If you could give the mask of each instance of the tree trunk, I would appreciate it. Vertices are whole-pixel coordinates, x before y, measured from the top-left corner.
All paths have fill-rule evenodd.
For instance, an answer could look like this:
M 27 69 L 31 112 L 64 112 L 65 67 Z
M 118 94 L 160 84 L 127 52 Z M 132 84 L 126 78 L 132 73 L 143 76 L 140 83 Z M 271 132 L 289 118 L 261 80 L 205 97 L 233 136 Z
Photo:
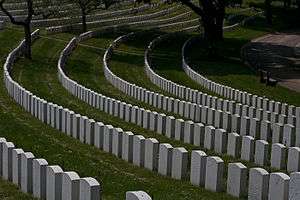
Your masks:
M 25 40 L 25 50 L 24 54 L 26 58 L 31 59 L 32 59 L 31 46 L 32 42 L 31 37 L 31 30 L 30 23 L 29 23 L 24 26 Z
M 82 30 L 83 32 L 87 32 L 87 27 L 86 18 L 86 14 L 84 9 L 82 9 Z
M 265 16 L 268 24 L 271 25 L 272 25 L 272 9 L 271 4 L 272 0 L 265 0 Z
M 203 18 L 204 37 L 204 38 L 211 43 L 214 42 L 218 41 L 223 40 L 223 22 L 224 18 L 210 18 L 210 17 L 206 19 Z
M 223 28 L 224 24 L 225 12 L 225 6 L 222 6 L 222 8 L 219 8 L 221 9 L 217 11 L 216 20 L 216 34 L 217 40 L 223 40 Z

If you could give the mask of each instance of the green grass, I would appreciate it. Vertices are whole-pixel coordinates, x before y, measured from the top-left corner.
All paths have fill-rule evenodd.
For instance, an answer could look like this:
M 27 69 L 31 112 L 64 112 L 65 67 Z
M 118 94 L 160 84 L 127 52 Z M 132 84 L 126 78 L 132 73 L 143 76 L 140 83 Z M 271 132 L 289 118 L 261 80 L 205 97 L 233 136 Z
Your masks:
M 22 115 L 26 115 L 22 122 L 33 129 L 28 129 L 22 124 L 16 123 L 13 117 L 4 117 L 9 122 L 2 125 L 1 130 L 8 130 L 1 135 L 14 142 L 18 147 L 22 146 L 26 151 L 32 151 L 38 157 L 42 157 L 48 160 L 49 163 L 61 165 L 66 170 L 73 170 L 77 172 L 82 176 L 92 176 L 102 181 L 104 193 L 104 199 L 111 199 L 122 198 L 126 190 L 134 190 L 141 189 L 153 194 L 155 199 L 187 199 L 186 194 L 189 193 L 188 198 L 195 199 L 214 199 L 217 195 L 219 199 L 233 199 L 223 193 L 217 194 L 208 192 L 190 185 L 188 181 L 176 181 L 133 166 L 115 157 L 90 146 L 82 144 L 71 138 L 61 134 L 57 131 L 43 124 L 29 116 L 20 109 L 19 112 L 11 111 L 6 113 L 12 113 L 17 116 Z M 15 79 L 35 94 L 41 97 L 73 110 L 77 112 L 105 123 L 120 127 L 124 130 L 130 130 L 148 137 L 156 137 L 161 142 L 166 142 L 176 146 L 182 146 L 190 150 L 196 147 L 175 141 L 169 139 L 120 120 L 90 107 L 67 93 L 61 86 L 57 79 L 56 72 L 56 63 L 60 52 L 67 43 L 62 42 L 58 42 L 48 39 L 39 39 L 33 46 L 34 61 L 30 61 L 25 59 L 20 59 L 14 67 L 13 75 Z M 84 53 L 87 49 L 84 47 L 79 47 L 79 53 L 75 57 L 74 61 L 71 57 L 70 64 L 80 61 L 80 57 L 87 62 L 84 68 L 97 65 L 99 70 L 98 62 L 104 51 L 96 51 L 90 48 L 88 53 Z M 240 161 L 227 156 L 221 156 L 226 163 Z M 256 166 L 251 163 L 244 163 L 249 167 Z M 206 151 L 210 155 L 218 155 L 210 151 Z M 165 197 L 166 192 L 172 194 Z M 80 71 L 77 74 L 85 74 Z M 171 189 L 170 185 L 175 185 Z M 21 134 L 18 130 L 22 130 Z
M 218 199 L 225 200 L 234 198 L 222 193 L 212 193 L 201 188 L 190 185 L 188 181 L 177 181 L 166 177 L 160 176 L 153 172 L 136 167 L 109 154 L 101 151 L 91 146 L 83 144 L 42 123 L 27 113 L 9 97 L 2 82 L 0 86 L 0 136 L 14 142 L 16 146 L 32 152 L 38 157 L 44 158 L 51 164 L 58 164 L 66 171 L 77 171 L 81 177 L 91 176 L 100 181 L 103 188 L 103 199 L 123 199 L 127 190 L 143 190 L 154 196 L 154 199 L 195 199 L 208 200 Z M 131 130 L 135 133 L 139 133 L 147 137 L 156 137 L 161 143 L 165 142 L 177 146 L 183 146 L 190 151 L 196 147 L 172 140 L 116 118 L 93 108 L 71 96 L 60 84 L 57 79 L 57 62 L 60 52 L 68 42 L 42 38 L 38 40 L 33 46 L 33 61 L 20 59 L 14 67 L 13 75 L 15 79 L 35 94 L 41 97 L 73 110 L 78 113 L 125 130 Z M 92 49 L 82 45 L 75 51 L 67 65 L 67 71 L 70 76 L 84 85 L 108 96 L 117 98 L 132 104 L 154 109 L 129 97 L 118 91 L 104 79 L 102 69 L 103 48 L 106 48 L 116 35 L 112 34 L 101 38 L 94 38 L 83 43 L 87 45 L 91 45 L 97 47 Z M 129 53 L 117 52 L 112 56 L 111 66 L 113 71 L 125 79 L 149 89 L 166 94 L 150 82 L 144 73 L 143 62 L 144 49 L 152 39 L 160 33 L 151 32 L 147 34 L 142 34 L 134 40 L 121 45 L 119 49 Z M 162 45 L 166 47 L 154 52 L 153 59 L 157 72 L 177 82 L 202 90 L 202 88 L 188 78 L 181 69 L 179 56 L 181 45 L 190 35 L 186 35 L 179 39 Z M 0 31 L 0 53 L 2 66 L 8 52 L 15 46 L 22 36 L 20 32 L 12 30 Z M 34 199 L 18 191 L 16 187 L 0 179 L 0 199 Z M 70 34 L 59 34 L 52 36 L 59 39 L 68 40 L 74 35 Z M 221 156 L 226 163 L 240 161 L 227 156 Z M 256 166 L 251 163 L 243 163 L 250 167 Z M 206 151 L 210 155 L 217 155 L 210 151 Z M 3 79 L 2 72 L 0 78 Z M 267 167 L 268 170 L 273 171 Z
M 19 189 L 18 187 L 11 183 L 2 179 L 0 179 L 0 199 L 3 200 L 21 200 L 19 199 L 26 200 L 37 200 L 37 199 L 28 194 L 22 193 Z
M 3 125 L 11 123 L 5 120 L 8 120 L 16 114 L 12 112 L 11 108 L 13 104 L 14 109 L 18 110 L 20 106 L 17 106 L 12 102 L 7 94 L 2 81 L 1 80 L 0 90 L 0 137 L 5 137 L 9 142 L 11 138 L 7 137 L 9 132 Z M 22 34 L 17 32 L 11 31 L 0 31 L 0 63 L 3 67 L 7 55 L 18 42 L 22 38 Z M 27 200 L 31 200 L 35 199 L 31 195 L 23 193 L 13 184 L 7 181 L 0 178 L 0 199 L 15 200 L 22 199 Z M 14 122 L 13 120 L 12 123 L 18 121 L 18 118 L 14 118 Z M 1 72 L 0 78 L 3 79 L 3 76 Z
M 240 57 L 239 50 L 244 44 L 252 39 L 265 34 L 266 32 L 254 30 L 250 28 L 241 28 L 225 35 L 225 40 L 218 45 L 220 53 L 221 51 L 223 55 L 217 56 L 210 60 L 205 51 L 204 44 L 200 42 L 192 47 L 189 52 L 195 52 L 188 55 L 191 55 L 187 58 L 190 62 L 190 66 L 200 73 L 204 75 L 210 79 L 223 84 L 261 96 L 265 96 L 270 99 L 273 99 L 277 101 L 286 102 L 298 106 L 300 105 L 300 93 L 288 89 L 279 85 L 275 87 L 270 87 L 260 83 L 259 78 L 253 70 L 241 62 Z M 217 60 L 214 58 L 218 57 Z
M 263 19 L 258 17 L 255 21 L 256 26 L 250 25 L 230 32 L 226 32 L 224 40 L 216 45 L 218 54 L 213 56 L 208 55 L 203 40 L 192 45 L 187 54 L 188 55 L 187 60 L 192 68 L 212 80 L 238 89 L 279 101 L 284 102 L 298 106 L 300 105 L 300 94 L 278 85 L 275 87 L 268 87 L 259 82 L 259 78 L 252 69 L 242 63 L 240 59 L 240 51 L 241 47 L 251 40 L 266 34 L 271 31 L 283 28 L 282 22 L 286 24 L 286 28 L 289 28 L 288 23 L 282 21 L 280 22 L 277 15 L 275 15 L 276 23 L 274 29 L 271 29 L 265 25 Z M 181 64 L 181 49 L 184 42 L 188 37 L 182 37 L 180 38 L 174 38 L 163 42 L 154 49 L 152 57 L 151 57 L 154 68 L 159 75 L 182 85 L 184 85 L 194 89 L 203 90 L 200 86 L 189 78 L 182 69 Z M 161 56 L 156 56 L 157 53 Z
M 5 89 L 2 84 L 1 89 L 2 100 L 1 109 L 7 109 L 1 112 L 1 130 L 7 130 L 0 135 L 28 151 L 32 151 L 38 157 L 46 158 L 50 164 L 57 164 L 63 167 L 65 171 L 72 170 L 78 172 L 81 177 L 88 176 L 94 177 L 101 182 L 103 189 L 103 193 L 104 199 L 120 199 L 124 198 L 125 192 L 129 190 L 144 190 L 154 196 L 154 199 L 216 199 L 234 199 L 224 193 L 213 193 L 206 191 L 202 188 L 191 186 L 188 181 L 177 181 L 167 177 L 163 177 L 144 169 L 138 168 L 107 153 L 105 153 L 91 146 L 83 144 L 76 140 L 66 136 L 33 118 L 8 98 Z M 40 39 L 33 45 L 33 52 L 34 60 L 30 61 L 25 59 L 20 59 L 14 67 L 14 78 L 28 89 L 39 96 L 48 100 L 69 108 L 77 112 L 102 121 L 108 124 L 111 122 L 115 126 L 120 126 L 125 130 L 133 130 L 144 135 L 157 137 L 161 142 L 169 142 L 168 140 L 153 134 L 148 133 L 140 128 L 124 122 L 120 120 L 100 112 L 81 102 L 70 95 L 61 87 L 56 77 L 56 64 L 59 53 L 66 44 L 46 39 Z M 182 144 L 174 141 L 172 143 L 175 147 Z M 190 146 L 189 149 L 194 148 Z
M 135 100 L 119 91 L 106 81 L 103 73 L 102 66 L 99 62 L 99 57 L 103 57 L 103 52 L 92 48 L 88 48 L 79 46 L 72 54 L 68 61 L 66 68 L 65 68 L 67 73 L 70 78 L 77 81 L 84 86 L 107 96 L 116 98 L 131 104 L 140 106 L 154 110 L 158 110 L 151 107 L 149 105 L 145 105 L 139 101 Z M 226 163 L 231 162 L 242 162 L 249 166 L 256 166 L 252 163 L 248 163 L 225 155 L 219 155 L 211 151 L 205 149 L 201 149 L 206 151 L 210 155 L 216 155 L 222 157 Z M 173 140 L 163 137 L 154 133 L 152 136 L 157 138 L 161 141 L 169 142 L 176 145 Z M 180 142 L 179 145 L 183 146 L 189 150 L 197 148 L 197 147 Z M 96 44 L 101 44 L 107 38 L 94 38 L 93 41 Z M 131 125 L 131 130 L 135 130 L 135 126 Z M 121 74 L 128 73 L 124 69 Z M 159 110 L 158 111 L 168 114 L 169 113 Z M 136 129 L 140 133 L 142 133 L 140 129 Z M 120 69 L 124 65 L 119 65 Z M 110 33 L 109 37 L 113 35 Z M 124 124 L 118 124 L 122 126 Z M 142 131 L 146 133 L 145 130 Z M 97 47 L 100 48 L 100 46 Z

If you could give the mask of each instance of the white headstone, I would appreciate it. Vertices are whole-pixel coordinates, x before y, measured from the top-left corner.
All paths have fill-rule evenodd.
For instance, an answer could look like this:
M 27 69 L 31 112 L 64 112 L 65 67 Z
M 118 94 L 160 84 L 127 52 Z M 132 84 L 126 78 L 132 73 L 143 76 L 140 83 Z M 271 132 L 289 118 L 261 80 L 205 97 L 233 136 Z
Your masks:
M 105 125 L 104 128 L 103 146 L 103 150 L 107 152 L 112 153 L 112 140 L 113 130 L 114 130 L 113 126 L 109 125 Z
M 224 162 L 221 158 L 217 157 L 207 157 L 206 168 L 205 188 L 206 189 L 216 192 L 218 192 L 222 190 L 222 188 L 223 182 L 222 184 L 224 167 Z
M 214 148 L 215 132 L 215 128 L 212 126 L 206 126 L 205 129 L 204 145 L 204 148 L 211 150 Z
M 288 149 L 288 153 L 287 170 L 289 172 L 296 172 L 300 170 L 300 148 L 298 147 L 291 147 Z
M 249 177 L 248 196 L 248 200 L 266 200 L 268 199 L 269 173 L 265 170 L 261 168 L 251 168 L 249 173 Z
M 152 200 L 152 198 L 146 193 L 142 191 L 128 191 L 130 192 L 126 192 L 126 200 Z
M 175 124 L 175 139 L 181 141 L 183 141 L 184 137 L 184 127 L 185 123 L 183 119 L 176 119 Z
M 155 171 L 158 169 L 158 162 L 159 146 L 159 142 L 154 138 L 147 138 L 145 141 L 145 161 L 144 166 L 145 168 L 150 170 Z
M 194 126 L 194 145 L 196 146 L 203 147 L 204 143 L 205 130 L 205 126 L 201 123 L 195 123 Z
M 6 141 L 6 139 L 1 137 L 0 138 L 0 176 L 3 176 L 3 146 Z
M 265 120 L 261 121 L 261 129 L 260 134 L 261 132 L 260 137 L 260 139 L 263 140 L 270 142 L 271 140 L 271 123 L 268 121 L 263 121 Z
M 95 123 L 95 129 L 94 127 L 95 133 L 95 139 L 94 144 L 97 148 L 102 149 L 103 149 L 104 135 L 104 124 L 100 122 L 96 122 L 98 123 Z
M 254 159 L 255 163 L 261 166 L 263 166 L 267 164 L 269 152 L 269 143 L 263 140 L 256 140 L 255 143 L 255 157 Z
M 275 123 L 277 124 L 273 124 L 273 132 L 272 139 L 272 143 L 282 143 L 283 135 L 283 125 L 279 123 Z
M 115 128 L 114 130 L 113 128 L 112 135 L 112 152 L 115 156 L 120 157 L 122 156 L 122 142 L 123 130 L 120 128 Z
M 191 160 L 191 167 L 190 182 L 194 185 L 200 186 L 204 186 L 205 185 L 206 169 L 206 164 L 207 156 L 205 152 L 201 151 L 194 151 L 196 150 L 192 151 Z
M 4 179 L 5 180 L 12 181 L 12 150 L 16 148 L 12 142 L 3 142 L 2 145 L 2 171 L 2 175 Z
M 288 147 L 292 147 L 295 146 L 296 137 L 295 136 L 295 128 L 294 126 L 289 124 L 285 124 L 283 130 L 283 137 L 282 144 L 283 144 Z
M 62 199 L 65 200 L 78 200 L 79 198 L 79 194 L 80 178 L 76 172 L 63 172 L 62 175 Z
M 229 163 L 228 168 L 227 187 L 227 193 L 235 197 L 240 197 L 245 194 L 247 193 L 247 175 L 248 171 L 246 166 L 245 166 L 241 163 Z
M 32 193 L 33 189 L 33 180 L 32 173 L 33 175 L 32 167 L 34 156 L 31 152 L 21 153 L 21 190 L 26 193 Z
M 221 154 L 226 152 L 227 146 L 227 141 L 228 137 L 227 136 L 227 132 L 223 129 L 216 129 L 215 132 L 215 136 L 214 149 L 216 153 L 220 153 Z
M 101 199 L 101 187 L 99 183 L 96 179 L 89 177 L 85 178 L 81 178 L 80 181 L 80 190 L 79 195 L 80 193 L 79 200 L 97 200 Z
M 133 160 L 133 138 L 134 134 L 131 132 L 124 132 L 122 136 L 122 159 L 128 162 L 132 162 Z
M 184 130 L 184 143 L 191 144 L 195 143 L 194 142 L 194 138 L 195 126 L 194 122 L 190 121 L 185 121 Z
M 62 183 L 62 176 L 63 170 L 58 166 L 47 166 L 46 169 L 46 176 L 47 174 L 46 181 L 46 199 L 49 200 L 63 200 L 61 199 L 62 193 L 61 187 Z
M 250 134 L 248 134 L 254 138 L 259 138 L 261 128 L 260 125 L 261 125 L 259 119 L 255 118 L 251 118 L 250 121 Z
M 138 166 L 142 167 L 144 166 L 145 154 L 145 138 L 141 135 L 134 135 L 133 140 L 133 164 L 137 165 Z
M 228 141 L 227 150 L 227 154 L 236 158 L 240 156 L 241 148 L 241 141 L 242 137 L 236 133 L 228 133 Z
M 12 152 L 12 179 L 13 183 L 19 186 L 20 186 L 21 182 L 21 154 L 25 152 L 21 149 L 13 149 Z
M 289 192 L 289 200 L 296 200 L 300 199 L 300 192 L 299 194 L 300 188 L 300 172 L 294 172 L 290 174 Z
M 163 143 L 159 145 L 160 149 L 159 150 L 159 156 L 158 169 L 158 173 L 159 173 L 166 176 L 171 176 L 172 162 L 172 157 L 173 149 L 172 145 L 165 143 Z
M 176 121 L 174 117 L 172 116 L 167 116 L 166 121 L 166 136 L 169 138 L 174 138 L 175 136 L 175 121 Z
M 242 139 L 241 155 L 241 159 L 247 161 L 253 161 L 254 159 L 255 142 L 254 138 L 250 136 L 243 136 Z
M 185 178 L 187 174 L 188 160 L 188 152 L 185 148 L 179 147 L 180 148 L 175 148 L 173 149 L 172 158 L 172 175 L 171 173 L 172 178 L 180 180 Z
M 47 161 L 44 159 L 33 159 L 33 196 L 37 198 L 44 199 L 46 199 L 46 168 L 48 165 Z
M 276 143 L 272 145 L 271 154 L 271 167 L 277 169 L 284 169 L 286 166 L 286 157 L 287 149 L 284 145 L 279 143 Z
M 283 173 L 272 173 L 270 174 L 269 185 L 269 194 L 268 199 L 271 200 L 284 200 L 289 198 L 289 185 L 290 177 L 287 175 Z

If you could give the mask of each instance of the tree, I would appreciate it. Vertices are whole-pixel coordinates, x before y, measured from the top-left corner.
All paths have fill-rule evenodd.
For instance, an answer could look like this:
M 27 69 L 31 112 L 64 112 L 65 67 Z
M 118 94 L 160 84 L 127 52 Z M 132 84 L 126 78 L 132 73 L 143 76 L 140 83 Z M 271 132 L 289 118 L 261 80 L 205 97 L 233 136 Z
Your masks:
M 71 0 L 71 2 L 76 4 L 80 10 L 81 19 L 82 23 L 82 31 L 85 32 L 87 31 L 87 15 L 92 12 L 98 9 L 107 9 L 112 5 L 118 2 L 119 1 L 113 0 Z
M 43 18 L 46 18 L 52 15 L 56 10 L 54 7 L 55 4 L 51 4 L 50 0 L 41 1 L 41 0 L 37 1 L 31 0 L 26 0 L 26 2 L 27 16 L 23 19 L 22 20 L 16 19 L 16 17 L 11 14 L 9 10 L 5 8 L 5 6 L 6 0 L 0 0 L 0 8 L 4 14 L 5 13 L 8 16 L 12 24 L 16 25 L 21 26 L 24 28 L 25 40 L 25 53 L 24 53 L 26 58 L 30 59 L 32 58 L 31 51 L 31 42 L 32 44 L 31 37 L 31 22 L 34 16 L 42 15 Z M 13 3 L 21 3 L 17 1 Z
M 272 19 L 272 0 L 265 0 L 265 14 L 266 20 L 269 25 L 271 25 L 273 20 Z
M 187 6 L 192 9 L 195 13 L 201 17 L 202 22 L 204 30 L 204 37 L 210 42 L 221 40 L 223 39 L 223 25 L 225 14 L 225 8 L 226 4 L 225 0 L 199 0 L 199 4 L 197 5 L 190 0 L 179 0 L 181 3 Z

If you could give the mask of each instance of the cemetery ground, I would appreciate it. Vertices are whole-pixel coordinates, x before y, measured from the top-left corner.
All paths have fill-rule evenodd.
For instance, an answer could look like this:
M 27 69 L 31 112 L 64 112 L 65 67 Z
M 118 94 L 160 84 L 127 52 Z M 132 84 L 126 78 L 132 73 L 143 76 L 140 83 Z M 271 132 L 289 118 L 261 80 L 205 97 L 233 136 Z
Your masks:
M 104 199 L 113 199 L 122 198 L 125 192 L 139 188 L 154 195 L 155 199 L 174 199 L 178 198 L 203 199 L 234 199 L 224 193 L 213 193 L 201 188 L 193 186 L 187 181 L 179 181 L 166 177 L 161 176 L 145 169 L 140 168 L 119 159 L 112 155 L 99 150 L 92 146 L 80 143 L 78 140 L 66 136 L 35 119 L 30 114 L 23 111 L 8 95 L 4 86 L 1 85 L 0 93 L 1 95 L 1 130 L 6 130 L 0 135 L 27 151 L 31 151 L 37 157 L 41 157 L 47 159 L 49 163 L 60 165 L 66 170 L 76 171 L 81 176 L 90 176 L 94 177 L 102 183 Z M 128 130 L 148 136 L 153 136 L 149 131 L 145 131 L 140 128 L 124 122 L 94 109 L 71 96 L 59 83 L 57 77 L 57 62 L 59 54 L 66 44 L 62 42 L 56 42 L 50 39 L 45 39 L 41 38 L 35 42 L 33 47 L 34 61 L 20 59 L 14 67 L 14 74 L 16 79 L 28 89 L 41 97 L 67 107 L 84 115 L 86 115 L 102 121 L 108 124 L 112 124 L 123 128 L 123 130 Z M 0 33 L 2 50 L 1 54 L 6 55 L 17 43 L 21 38 L 22 34 L 14 30 L 6 30 Z M 154 135 L 162 142 L 168 142 L 174 145 L 181 143 Z M 17 189 L 12 185 L 10 190 Z M 167 190 L 171 194 L 165 195 Z M 11 196 L 10 199 L 18 199 Z M 3 38 L 13 38 L 8 40 Z M 187 147 L 190 145 L 180 145 Z
M 300 93 L 292 91 L 279 85 L 275 87 L 269 87 L 259 82 L 259 76 L 249 67 L 242 63 L 240 56 L 240 50 L 245 44 L 253 39 L 277 30 L 268 28 L 261 18 L 258 17 L 258 23 L 251 25 L 237 28 L 236 30 L 226 32 L 224 41 L 216 45 L 219 57 L 213 56 L 209 58 L 204 42 L 200 42 L 193 45 L 189 51 L 187 60 L 190 60 L 192 67 L 197 71 L 204 74 L 209 78 L 220 83 L 255 94 L 279 101 L 295 105 L 300 105 Z M 136 37 L 134 41 L 129 41 L 122 44 L 118 49 L 123 49 L 127 52 L 118 52 L 114 54 L 111 62 L 111 68 L 113 72 L 122 78 L 130 82 L 156 92 L 165 93 L 159 89 L 149 80 L 144 72 L 144 61 L 143 54 L 144 50 L 155 36 L 150 34 L 149 39 L 143 35 Z M 210 94 L 216 95 L 202 87 L 186 75 L 182 68 L 181 49 L 185 41 L 192 36 L 198 36 L 195 34 L 182 34 L 181 36 L 163 42 L 155 48 L 151 57 L 153 67 L 156 72 L 163 77 L 176 83 Z M 282 29 L 284 21 L 277 25 L 278 29 Z M 285 19 L 281 15 L 277 18 Z M 132 76 L 132 74 L 139 74 L 139 76 Z M 127 72 L 123 72 L 125 67 Z M 168 96 L 172 96 L 170 93 Z
M 5 86 L 0 84 L 0 122 L 1 136 L 27 151 L 31 151 L 35 156 L 47 159 L 50 163 L 62 166 L 64 170 L 76 171 L 81 176 L 91 176 L 100 181 L 103 189 L 103 199 L 122 199 L 126 191 L 134 190 L 138 188 L 145 191 L 154 196 L 154 200 L 163 199 L 191 199 L 208 200 L 218 199 L 225 200 L 234 198 L 224 193 L 212 193 L 200 187 L 192 186 L 188 180 L 175 180 L 141 168 L 137 167 L 89 145 L 81 143 L 42 123 L 27 113 L 8 96 Z M 175 147 L 184 147 L 189 151 L 200 147 L 173 140 L 122 120 L 92 107 L 71 95 L 62 86 L 57 77 L 57 63 L 60 53 L 74 35 L 70 33 L 47 36 L 43 34 L 33 45 L 33 60 L 19 59 L 14 66 L 12 74 L 14 79 L 37 96 L 56 103 L 95 120 L 121 128 L 125 131 L 129 131 L 149 137 L 154 137 L 162 143 L 168 143 Z M 225 41 L 218 45 L 218 51 L 225 53 L 216 61 L 207 59 L 207 55 L 201 50 L 203 46 L 200 42 L 192 47 L 190 58 L 192 66 L 212 80 L 267 97 L 299 106 L 300 102 L 300 94 L 281 87 L 264 87 L 250 69 L 244 66 L 239 59 L 239 50 L 246 43 L 252 39 L 268 33 L 269 29 L 263 29 L 263 23 L 239 28 L 225 34 Z M 131 104 L 159 112 L 174 115 L 140 102 L 124 94 L 114 87 L 105 79 L 102 68 L 102 60 L 105 50 L 113 40 L 132 30 L 124 30 L 111 34 L 102 34 L 98 37 L 87 40 L 77 47 L 68 60 L 65 70 L 70 78 L 95 91 Z M 144 50 L 155 37 L 168 32 L 150 31 L 138 34 L 134 41 L 130 40 L 122 44 L 110 59 L 110 67 L 115 74 L 130 82 L 160 93 L 172 96 L 159 88 L 150 81 L 144 71 Z M 181 49 L 184 42 L 191 36 L 196 36 L 196 33 L 184 33 L 178 38 L 164 42 L 155 48 L 151 58 L 155 71 L 162 76 L 177 83 L 212 94 L 190 79 L 181 68 Z M 12 26 L 0 32 L 0 46 L 1 66 L 3 66 L 7 54 L 16 46 L 23 36 L 19 29 Z M 30 196 L 17 191 L 15 186 L 4 181 L 0 180 L 0 198 L 8 196 L 8 199 L 35 199 Z M 255 164 L 205 150 L 208 155 L 216 155 L 222 158 L 226 167 L 229 162 L 241 162 L 249 168 L 255 166 Z M 273 171 L 269 166 L 263 166 L 269 171 Z M 2 72 L 0 78 L 4 78 Z

